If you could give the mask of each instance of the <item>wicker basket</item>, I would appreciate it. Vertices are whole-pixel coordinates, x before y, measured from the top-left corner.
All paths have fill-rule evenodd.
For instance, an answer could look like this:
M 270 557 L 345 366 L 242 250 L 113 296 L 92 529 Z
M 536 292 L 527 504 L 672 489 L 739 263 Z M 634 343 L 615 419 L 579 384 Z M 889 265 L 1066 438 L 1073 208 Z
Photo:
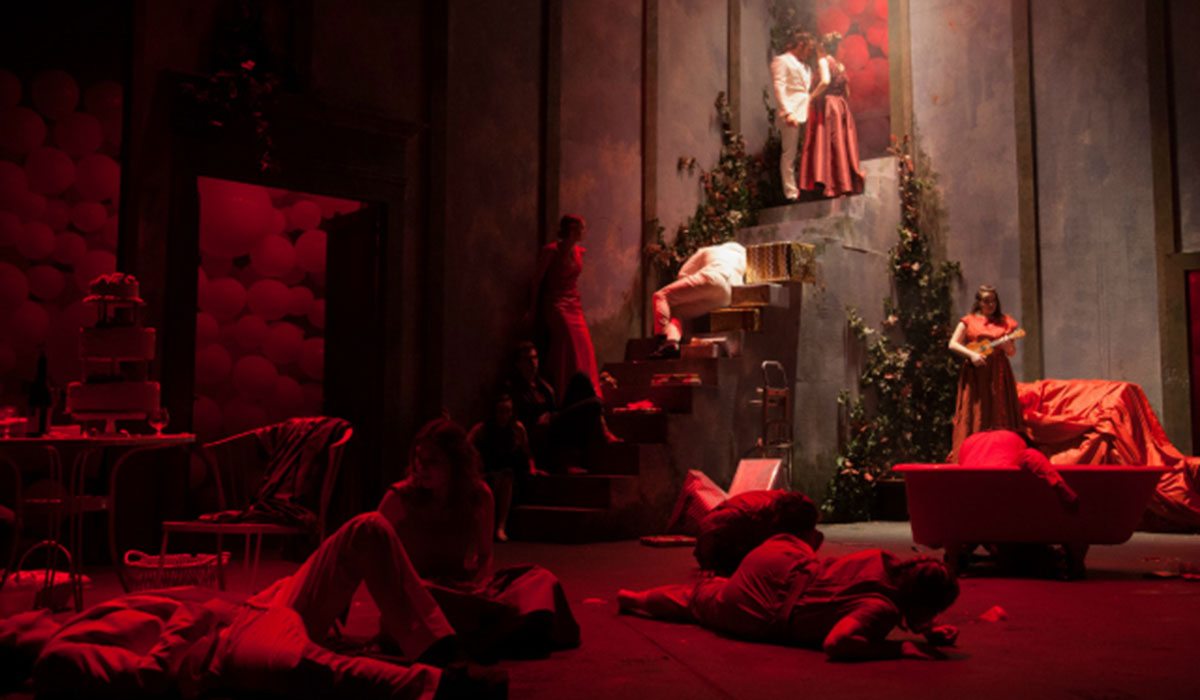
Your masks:
M 150 555 L 138 550 L 128 550 L 124 557 L 127 579 L 131 591 L 189 585 L 204 586 L 217 586 L 217 559 L 215 554 L 184 554 Z M 222 565 L 227 564 L 230 558 L 230 551 L 221 552 Z M 160 559 L 163 563 L 161 581 L 159 577 Z

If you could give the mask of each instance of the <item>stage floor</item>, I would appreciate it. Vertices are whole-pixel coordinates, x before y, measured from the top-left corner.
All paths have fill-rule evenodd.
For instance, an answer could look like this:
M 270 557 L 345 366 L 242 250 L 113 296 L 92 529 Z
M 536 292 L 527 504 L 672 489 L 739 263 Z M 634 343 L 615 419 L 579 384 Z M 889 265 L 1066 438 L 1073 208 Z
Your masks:
M 973 698 L 1190 698 L 1200 696 L 1200 674 L 1196 673 L 1195 650 L 1200 647 L 1200 581 L 1148 579 L 1145 573 L 1170 568 L 1172 557 L 1200 566 L 1200 536 L 1136 533 L 1129 544 L 1092 548 L 1088 557 L 1089 578 L 1075 583 L 979 575 L 963 578 L 961 597 L 943 618 L 961 629 L 959 645 L 945 662 L 907 660 L 850 664 L 828 663 L 821 652 L 748 643 L 721 638 L 701 628 L 617 615 L 615 597 L 618 587 L 638 588 L 690 579 L 697 574 L 689 548 L 655 549 L 628 542 L 570 546 L 512 542 L 497 545 L 497 564 L 536 562 L 559 574 L 583 632 L 583 646 L 541 660 L 500 662 L 512 676 L 510 697 L 541 699 L 686 698 L 694 700 L 713 698 Z M 822 555 L 843 554 L 872 546 L 904 555 L 924 551 L 912 544 L 907 523 L 878 522 L 823 526 L 826 537 Z M 85 600 L 90 605 L 117 593 L 115 577 L 100 571 Z M 295 568 L 294 564 L 268 560 L 259 576 L 258 587 Z M 371 605 L 355 605 L 350 627 L 361 630 L 370 624 Z M 979 617 L 997 605 L 1008 614 L 1008 619 L 985 623 Z M 234 586 L 246 584 L 235 575 Z

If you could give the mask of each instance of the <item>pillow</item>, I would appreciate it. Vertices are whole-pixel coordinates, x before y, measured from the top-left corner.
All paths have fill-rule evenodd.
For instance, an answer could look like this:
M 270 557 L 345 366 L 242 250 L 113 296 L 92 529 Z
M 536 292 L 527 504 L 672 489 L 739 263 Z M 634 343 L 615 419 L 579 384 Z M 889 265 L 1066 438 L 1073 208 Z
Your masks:
M 727 494 L 706 475 L 698 470 L 689 470 L 685 478 L 680 495 L 671 514 L 667 528 L 668 532 L 692 535 L 697 533 L 700 521 L 711 511 L 726 500 Z

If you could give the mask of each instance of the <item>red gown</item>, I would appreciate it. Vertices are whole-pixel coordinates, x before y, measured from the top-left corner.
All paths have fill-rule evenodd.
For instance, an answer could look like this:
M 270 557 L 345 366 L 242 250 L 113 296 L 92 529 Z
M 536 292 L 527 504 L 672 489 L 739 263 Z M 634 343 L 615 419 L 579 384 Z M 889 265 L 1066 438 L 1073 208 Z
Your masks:
M 829 57 L 830 82 L 825 91 L 810 102 L 808 118 L 800 169 L 799 189 L 818 190 L 826 197 L 863 193 L 864 177 L 860 167 L 856 126 L 846 99 L 847 80 L 841 64 Z
M 959 379 L 953 435 L 953 447 L 949 460 L 956 463 L 959 447 L 970 434 L 987 430 L 1010 430 L 1021 434 L 1024 428 L 1021 405 L 1017 395 L 1015 379 L 1004 348 L 996 347 L 983 366 L 977 367 L 968 360 L 964 360 Z M 983 340 L 994 340 L 1015 330 L 1019 326 L 1014 319 L 1005 314 L 1002 324 L 973 313 L 961 318 L 965 331 L 962 341 L 963 345 Z
M 541 360 L 542 372 L 555 390 L 557 396 L 564 397 L 569 379 L 577 372 L 584 372 L 592 382 L 598 396 L 602 394 L 594 351 L 586 321 L 583 314 L 577 282 L 582 269 L 582 249 L 577 244 L 567 251 L 560 251 L 561 241 L 543 246 L 539 260 L 539 270 L 541 274 L 540 313 L 548 332 L 548 345 Z

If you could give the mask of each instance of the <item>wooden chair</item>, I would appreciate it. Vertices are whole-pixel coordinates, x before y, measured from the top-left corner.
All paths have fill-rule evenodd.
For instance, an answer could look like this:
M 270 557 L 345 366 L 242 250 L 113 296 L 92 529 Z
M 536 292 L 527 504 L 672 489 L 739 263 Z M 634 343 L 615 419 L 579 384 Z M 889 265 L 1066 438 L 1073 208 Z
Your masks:
M 0 590 L 14 570 L 20 545 L 22 518 L 22 483 L 20 471 L 16 464 L 6 457 L 0 454 L 0 468 L 6 473 L 6 486 L 0 493 L 7 494 L 0 504 L 0 522 L 4 522 L 9 530 L 10 541 L 6 550 L 7 555 L 3 571 L 0 575 Z
M 264 481 L 271 456 L 260 447 L 259 433 L 282 424 L 249 431 L 201 446 L 198 451 L 213 481 L 219 511 L 244 510 L 251 505 Z M 169 537 L 173 533 L 200 533 L 216 535 L 216 561 L 218 585 L 222 591 L 226 586 L 222 552 L 223 537 L 227 535 L 245 537 L 243 569 L 250 568 L 250 589 L 253 590 L 261 553 L 262 540 L 265 535 L 310 535 L 314 533 L 300 527 L 266 522 L 220 522 L 204 519 L 163 522 L 158 579 L 161 583 Z M 325 448 L 327 459 L 318 495 L 316 533 L 319 542 L 325 539 L 330 498 L 335 489 L 345 445 L 353 436 L 353 429 L 347 426 L 341 436 Z

